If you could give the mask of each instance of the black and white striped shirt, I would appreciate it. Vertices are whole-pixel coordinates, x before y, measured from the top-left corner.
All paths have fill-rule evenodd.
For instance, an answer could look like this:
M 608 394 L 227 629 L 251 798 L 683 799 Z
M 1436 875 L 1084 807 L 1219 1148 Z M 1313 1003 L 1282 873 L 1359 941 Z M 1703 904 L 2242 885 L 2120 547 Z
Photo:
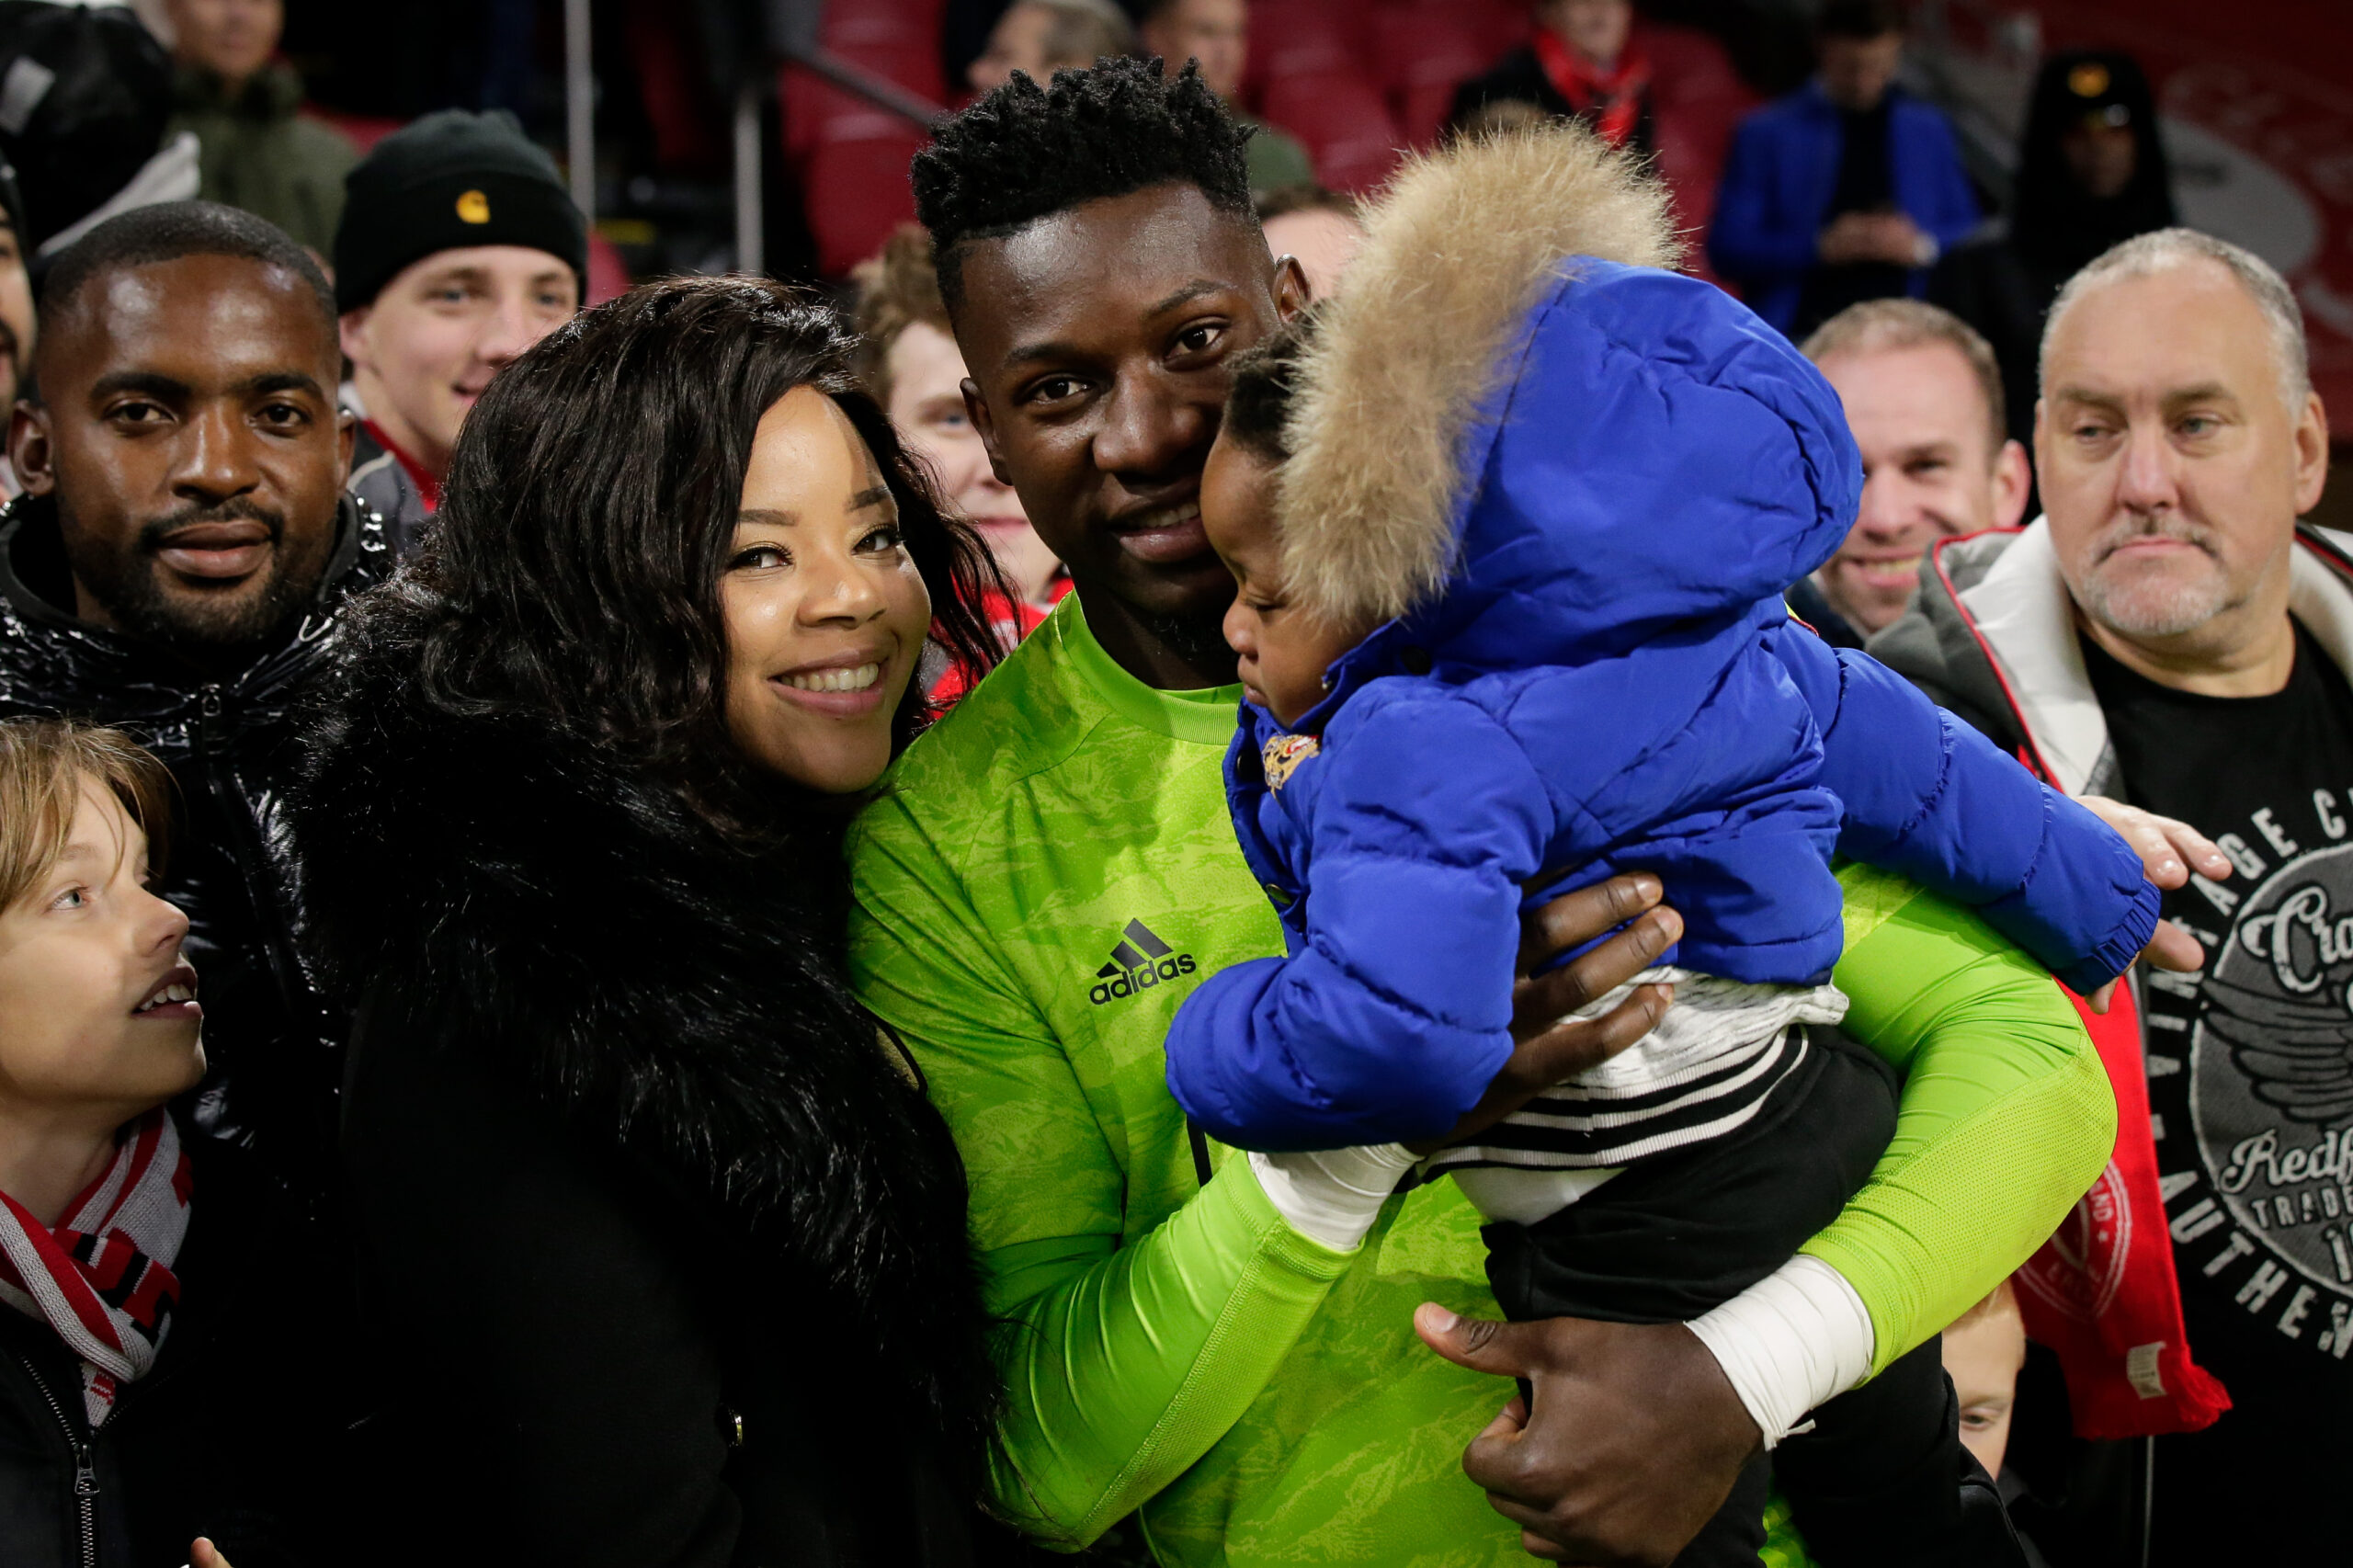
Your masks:
M 1597 1017 L 1615 1007 L 1636 985 L 1667 981 L 1676 986 L 1674 1003 L 1653 1031 L 1608 1061 L 1549 1089 L 1471 1144 L 1440 1151 L 1423 1166 L 1429 1176 L 1449 1171 L 1488 1220 L 1531 1221 L 1565 1206 L 1632 1162 L 1728 1134 L 1753 1118 L 1774 1085 L 1802 1061 L 1809 1048 L 1802 1024 L 1837 1024 L 1847 1012 L 1847 998 L 1834 985 L 1778 985 L 1737 982 L 1671 967 L 1648 970 L 1575 1015 Z

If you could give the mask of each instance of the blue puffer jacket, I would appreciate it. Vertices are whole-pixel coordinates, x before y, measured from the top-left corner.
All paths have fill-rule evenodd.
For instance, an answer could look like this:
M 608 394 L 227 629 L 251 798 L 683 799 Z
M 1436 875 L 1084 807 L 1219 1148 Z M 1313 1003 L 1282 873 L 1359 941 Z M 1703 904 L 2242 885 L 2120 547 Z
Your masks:
M 1835 852 L 1890 868 L 1975 907 L 2080 991 L 2115 978 L 2154 933 L 2158 896 L 2123 840 L 1864 655 L 1837 653 L 1787 618 L 1779 591 L 1829 557 L 1852 521 L 1861 475 L 1836 393 L 1785 340 L 1718 289 L 1672 273 L 1580 257 L 1565 281 L 1552 268 L 1502 299 L 1537 301 L 1501 338 L 1500 366 L 1452 427 L 1463 477 L 1446 523 L 1444 588 L 1389 622 L 1331 667 L 1332 694 L 1292 732 L 1248 706 L 1228 762 L 1232 806 L 1245 852 L 1284 915 L 1290 954 L 1223 970 L 1185 1002 L 1167 1041 L 1169 1085 L 1187 1111 L 1221 1142 L 1257 1149 L 1318 1148 L 1438 1136 L 1474 1103 L 1506 1057 L 1518 920 L 1530 903 L 1627 870 L 1657 872 L 1687 933 L 1662 961 L 1745 982 L 1820 983 L 1842 950 L 1841 892 L 1829 869 Z M 1345 548 L 1317 534 L 1318 474 L 1358 462 L 1412 416 L 1389 399 L 1341 396 L 1347 369 L 1405 316 L 1378 310 L 1384 231 L 1374 229 L 1372 277 L 1353 283 L 1309 357 L 1307 405 L 1282 503 L 1293 604 L 1336 591 L 1295 553 Z

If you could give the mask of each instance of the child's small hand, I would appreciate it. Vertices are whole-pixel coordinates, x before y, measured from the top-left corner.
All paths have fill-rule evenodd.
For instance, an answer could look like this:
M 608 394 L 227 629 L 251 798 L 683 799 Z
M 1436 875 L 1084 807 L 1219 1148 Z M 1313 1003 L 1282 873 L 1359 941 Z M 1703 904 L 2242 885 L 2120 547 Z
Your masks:
M 2118 833 L 2142 857 L 2147 879 L 2168 891 L 2185 886 L 2192 871 L 2218 881 L 2232 874 L 2232 864 L 2218 845 L 2188 824 L 2109 798 L 2086 795 L 2078 802 Z
M 2192 871 L 2216 881 L 2232 875 L 2232 864 L 2217 845 L 2186 824 L 2108 798 L 2086 796 L 2079 802 L 2119 834 L 2142 858 L 2147 880 L 2168 891 L 2185 886 Z M 2180 972 L 2192 972 L 2203 966 L 2203 951 L 2196 938 L 2177 924 L 2161 920 L 2151 942 L 2140 957 L 2154 967 Z M 2115 981 L 2085 999 L 2093 1012 L 2105 1015 L 2113 997 Z

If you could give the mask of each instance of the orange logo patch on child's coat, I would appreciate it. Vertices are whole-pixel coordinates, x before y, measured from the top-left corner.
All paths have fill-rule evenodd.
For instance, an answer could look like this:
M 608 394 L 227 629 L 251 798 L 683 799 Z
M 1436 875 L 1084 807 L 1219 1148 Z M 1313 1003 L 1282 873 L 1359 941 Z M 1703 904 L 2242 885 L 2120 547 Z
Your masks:
M 1269 790 L 1279 790 L 1301 764 L 1320 750 L 1316 736 L 1302 734 L 1290 734 L 1268 739 L 1263 749 L 1263 766 Z

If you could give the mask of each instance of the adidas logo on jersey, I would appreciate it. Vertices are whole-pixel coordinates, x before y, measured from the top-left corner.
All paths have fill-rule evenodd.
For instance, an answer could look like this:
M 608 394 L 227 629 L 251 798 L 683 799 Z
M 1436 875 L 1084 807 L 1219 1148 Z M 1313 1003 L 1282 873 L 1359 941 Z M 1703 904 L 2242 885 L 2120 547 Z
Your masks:
M 1176 953 L 1138 919 L 1131 919 L 1123 929 L 1122 937 L 1112 950 L 1111 959 L 1097 971 L 1097 983 L 1088 994 L 1091 1004 L 1100 1006 L 1196 971 L 1198 966 L 1191 955 Z

